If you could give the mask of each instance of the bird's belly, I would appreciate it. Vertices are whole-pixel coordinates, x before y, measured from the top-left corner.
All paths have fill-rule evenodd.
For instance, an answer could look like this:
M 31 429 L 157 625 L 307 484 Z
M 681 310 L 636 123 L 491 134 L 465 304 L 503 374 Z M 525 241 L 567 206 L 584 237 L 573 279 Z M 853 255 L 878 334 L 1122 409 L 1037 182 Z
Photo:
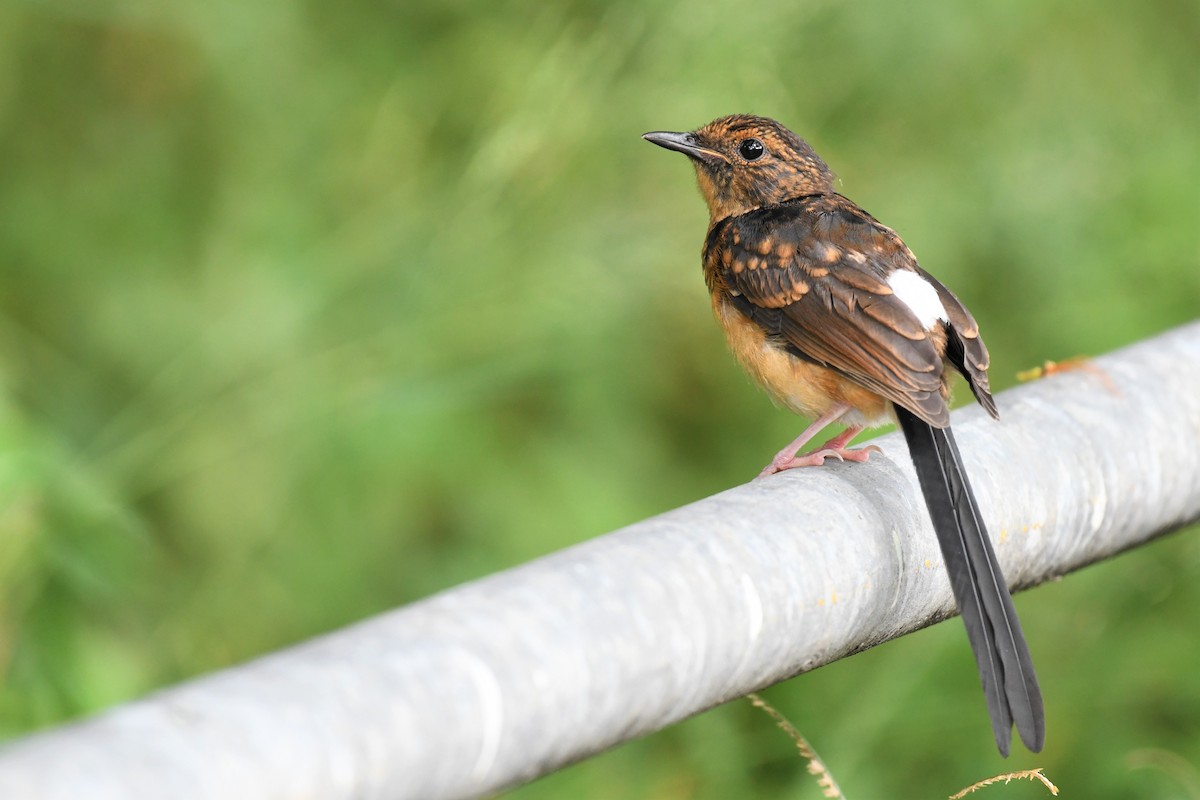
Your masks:
M 731 351 L 742 366 L 777 404 L 803 416 L 819 417 L 836 405 L 844 403 L 853 409 L 841 421 L 847 424 L 878 425 L 890 421 L 890 404 L 887 400 L 832 370 L 798 358 L 768 337 L 762 328 L 747 318 L 731 304 L 715 295 L 713 303 L 714 312 L 725 333 Z

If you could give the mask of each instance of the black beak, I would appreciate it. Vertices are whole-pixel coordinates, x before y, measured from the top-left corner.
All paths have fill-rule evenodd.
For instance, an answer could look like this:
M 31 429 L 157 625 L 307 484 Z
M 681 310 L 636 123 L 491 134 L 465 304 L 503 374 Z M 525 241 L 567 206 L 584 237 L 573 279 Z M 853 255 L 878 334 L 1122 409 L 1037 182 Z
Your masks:
M 726 162 L 729 160 L 725 156 L 718 152 L 701 146 L 696 136 L 692 133 L 656 131 L 643 134 L 642 138 L 666 149 L 683 153 L 692 158 L 711 163 Z

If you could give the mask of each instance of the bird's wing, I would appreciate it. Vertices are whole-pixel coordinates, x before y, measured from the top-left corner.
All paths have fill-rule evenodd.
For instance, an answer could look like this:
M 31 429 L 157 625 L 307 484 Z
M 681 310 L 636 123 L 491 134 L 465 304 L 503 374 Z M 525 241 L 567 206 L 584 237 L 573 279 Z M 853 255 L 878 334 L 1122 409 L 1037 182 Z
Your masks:
M 705 266 L 710 288 L 726 291 L 737 308 L 798 356 L 831 368 L 872 391 L 904 407 L 934 426 L 945 427 L 950 416 L 943 392 L 943 352 L 962 370 L 985 406 L 994 411 L 986 381 L 987 355 L 970 314 L 948 290 L 918 267 L 914 256 L 895 233 L 840 195 L 821 195 L 797 200 L 724 220 L 712 229 L 705 250 Z M 948 323 L 926 327 L 911 306 L 896 295 L 886 279 L 897 270 L 908 270 L 928 282 L 936 291 Z
M 977 400 L 992 417 L 998 419 L 999 413 L 990 391 L 988 374 L 989 354 L 979 334 L 978 325 L 968 309 L 941 283 L 917 266 L 916 271 L 936 289 L 948 317 L 948 337 L 945 356 L 965 378 Z

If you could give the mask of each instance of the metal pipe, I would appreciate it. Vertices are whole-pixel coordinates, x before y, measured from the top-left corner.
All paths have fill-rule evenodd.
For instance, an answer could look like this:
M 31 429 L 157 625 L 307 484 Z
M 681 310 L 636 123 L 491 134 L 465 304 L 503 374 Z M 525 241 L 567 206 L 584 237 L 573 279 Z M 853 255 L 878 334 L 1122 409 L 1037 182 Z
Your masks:
M 890 434 L 874 441 L 885 451 L 868 462 L 789 472 L 743 486 L 277 653 L 114 708 L 93 718 L 8 744 L 0 752 L 0 797 L 27 800 L 111 800 L 131 798 L 468 798 L 496 792 L 773 683 L 940 620 L 951 612 L 953 600 L 902 439 Z M 999 396 L 1000 423 L 971 407 L 953 415 L 956 433 L 1007 576 L 1014 587 L 1032 586 L 1200 519 L 1200 324 L 1192 324 Z

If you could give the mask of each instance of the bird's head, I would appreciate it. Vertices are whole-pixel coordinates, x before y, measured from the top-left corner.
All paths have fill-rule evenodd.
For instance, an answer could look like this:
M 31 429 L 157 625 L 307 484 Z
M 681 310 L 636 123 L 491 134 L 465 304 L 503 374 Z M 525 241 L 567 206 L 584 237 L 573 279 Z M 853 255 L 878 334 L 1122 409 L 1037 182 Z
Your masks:
M 779 123 L 769 118 L 749 115 L 734 115 L 718 119 L 691 132 L 673 132 L 657 131 L 644 134 L 643 138 L 662 147 L 684 153 L 690 158 L 696 170 L 700 189 L 708 205 L 712 222 L 800 196 L 833 192 L 833 173 L 805 141 Z

